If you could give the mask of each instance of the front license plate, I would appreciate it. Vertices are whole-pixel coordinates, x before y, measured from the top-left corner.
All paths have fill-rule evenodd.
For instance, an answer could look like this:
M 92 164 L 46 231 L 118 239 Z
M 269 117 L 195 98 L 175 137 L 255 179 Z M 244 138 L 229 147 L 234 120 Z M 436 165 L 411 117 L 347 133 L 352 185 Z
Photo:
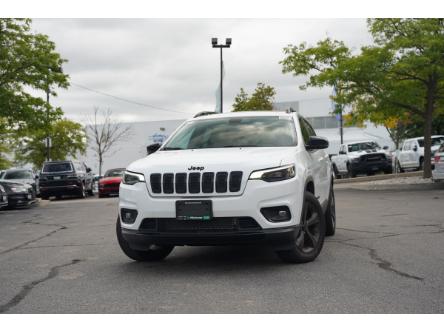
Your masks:
M 373 166 L 372 171 L 376 171 L 380 169 L 378 167 L 374 167 Z
M 30 194 L 28 194 L 27 197 L 30 201 L 32 199 L 32 195 Z
M 59 176 L 54 176 L 53 179 L 55 180 L 59 180 L 62 178 Z
M 176 218 L 179 220 L 192 220 L 205 221 L 209 221 L 213 218 L 212 205 L 212 200 L 180 200 L 176 202 Z

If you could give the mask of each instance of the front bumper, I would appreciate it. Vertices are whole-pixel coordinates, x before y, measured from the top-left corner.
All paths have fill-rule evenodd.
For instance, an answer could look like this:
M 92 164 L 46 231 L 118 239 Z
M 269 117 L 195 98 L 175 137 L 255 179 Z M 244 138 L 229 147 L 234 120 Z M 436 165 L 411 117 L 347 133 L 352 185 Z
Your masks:
M 8 207 L 26 207 L 35 204 L 37 200 L 36 201 L 35 195 L 26 193 L 16 193 L 12 194 L 8 194 Z
M 146 250 L 150 244 L 183 246 L 181 245 L 202 246 L 231 245 L 255 245 L 260 244 L 272 247 L 278 250 L 284 250 L 292 247 L 299 232 L 299 226 L 291 226 L 282 228 L 266 229 L 254 231 L 247 231 L 207 233 L 152 233 L 122 228 L 122 235 L 129 244 L 132 249 L 139 250 Z
M 98 193 L 101 195 L 105 195 L 114 194 L 118 195 L 119 193 L 119 186 L 113 187 L 100 187 L 99 185 Z
M 297 176 L 288 180 L 270 183 L 259 180 L 252 180 L 248 182 L 243 192 L 239 195 L 223 196 L 217 196 L 217 194 L 195 197 L 184 196 L 166 197 L 154 197 L 149 194 L 145 183 L 138 183 L 134 185 L 121 184 L 119 196 L 119 212 L 124 208 L 137 210 L 138 213 L 135 222 L 131 224 L 122 223 L 123 228 L 131 230 L 138 230 L 144 218 L 176 218 L 176 200 L 212 200 L 212 205 L 213 215 L 215 218 L 248 216 L 255 220 L 262 229 L 280 228 L 298 225 L 300 220 L 304 195 L 304 184 L 301 177 Z M 282 222 L 271 222 L 267 220 L 261 212 L 261 208 L 275 207 L 278 206 L 287 206 L 290 211 L 291 217 L 288 221 Z
M 358 173 L 365 173 L 381 171 L 390 171 L 393 169 L 391 160 L 384 160 L 386 161 L 364 162 L 353 162 L 349 164 L 351 171 Z

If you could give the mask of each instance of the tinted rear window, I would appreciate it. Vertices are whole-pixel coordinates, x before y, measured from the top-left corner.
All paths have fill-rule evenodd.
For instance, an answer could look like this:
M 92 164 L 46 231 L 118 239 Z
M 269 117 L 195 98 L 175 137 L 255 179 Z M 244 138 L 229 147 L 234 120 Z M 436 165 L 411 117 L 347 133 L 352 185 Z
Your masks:
M 43 172 L 47 173 L 56 172 L 68 172 L 72 171 L 72 168 L 71 163 L 67 162 L 64 162 L 60 163 L 56 163 L 46 164 L 43 168 Z

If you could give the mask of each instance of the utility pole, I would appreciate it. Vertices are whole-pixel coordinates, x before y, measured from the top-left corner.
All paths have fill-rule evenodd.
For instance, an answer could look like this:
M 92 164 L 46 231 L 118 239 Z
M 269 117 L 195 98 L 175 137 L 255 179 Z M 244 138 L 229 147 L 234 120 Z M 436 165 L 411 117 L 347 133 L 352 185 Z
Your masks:
M 223 113 L 223 52 L 223 48 L 228 48 L 231 46 L 232 40 L 231 38 L 226 38 L 226 40 L 225 44 L 218 44 L 218 39 L 216 38 L 212 38 L 211 40 L 213 49 L 214 48 L 220 48 L 220 113 Z
M 50 161 L 50 152 L 51 146 L 49 128 L 49 115 L 50 109 L 49 104 L 50 92 L 49 87 L 48 85 L 46 92 L 46 100 L 47 104 L 46 108 L 47 108 L 46 114 L 47 122 L 46 121 L 47 129 L 46 146 L 47 150 L 47 161 Z
M 343 144 L 343 114 L 342 105 L 339 105 L 340 113 L 340 136 L 341 144 Z

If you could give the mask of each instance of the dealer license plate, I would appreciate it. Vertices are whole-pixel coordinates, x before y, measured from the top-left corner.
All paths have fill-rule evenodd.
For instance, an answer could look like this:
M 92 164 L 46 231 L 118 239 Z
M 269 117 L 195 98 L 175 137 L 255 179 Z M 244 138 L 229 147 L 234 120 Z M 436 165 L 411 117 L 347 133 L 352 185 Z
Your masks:
M 176 202 L 176 218 L 179 220 L 190 220 L 205 221 L 209 221 L 213 218 L 212 205 L 212 200 L 180 200 Z

